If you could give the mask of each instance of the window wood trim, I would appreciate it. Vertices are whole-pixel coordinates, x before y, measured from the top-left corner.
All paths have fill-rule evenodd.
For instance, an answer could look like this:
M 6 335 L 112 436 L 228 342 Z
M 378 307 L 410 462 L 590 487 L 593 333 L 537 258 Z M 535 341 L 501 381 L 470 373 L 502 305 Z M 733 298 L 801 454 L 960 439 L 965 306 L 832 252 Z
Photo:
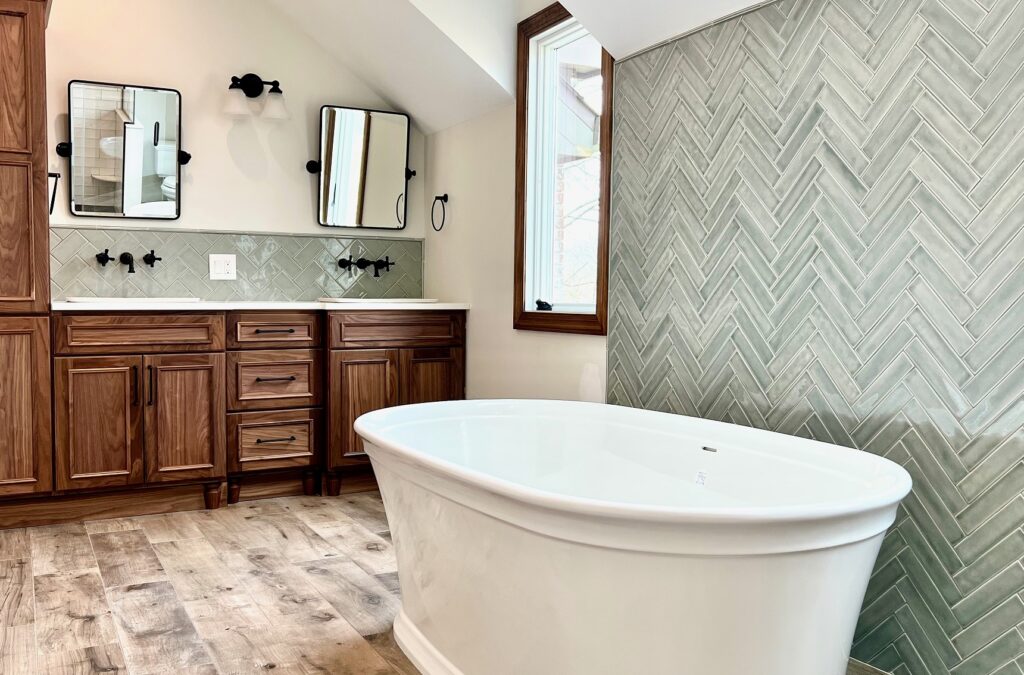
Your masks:
M 614 60 L 606 50 L 602 50 L 602 83 L 603 95 L 599 146 L 601 158 L 598 229 L 596 313 L 585 314 L 542 311 L 527 311 L 525 307 L 526 253 L 527 97 L 529 75 L 530 40 L 535 36 L 573 17 L 561 4 L 556 3 L 519 23 L 517 45 L 515 236 L 513 328 L 523 330 L 599 335 L 607 335 L 608 260 L 611 168 L 612 102 Z

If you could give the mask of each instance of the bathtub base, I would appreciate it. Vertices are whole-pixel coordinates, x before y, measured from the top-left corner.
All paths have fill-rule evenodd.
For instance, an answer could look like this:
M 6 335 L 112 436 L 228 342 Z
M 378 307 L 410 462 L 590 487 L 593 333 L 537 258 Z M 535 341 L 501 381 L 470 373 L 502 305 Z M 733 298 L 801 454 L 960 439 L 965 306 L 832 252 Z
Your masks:
M 439 652 L 435 646 L 428 640 L 409 618 L 403 609 L 397 615 L 394 622 L 394 636 L 397 643 L 404 653 L 418 670 L 426 675 L 465 675 Z

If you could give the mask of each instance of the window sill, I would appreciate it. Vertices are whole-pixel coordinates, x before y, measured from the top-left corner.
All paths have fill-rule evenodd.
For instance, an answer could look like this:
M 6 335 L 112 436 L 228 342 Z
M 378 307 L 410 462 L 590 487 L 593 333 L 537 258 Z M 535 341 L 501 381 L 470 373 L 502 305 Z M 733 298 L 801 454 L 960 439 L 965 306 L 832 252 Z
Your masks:
M 513 328 L 519 330 L 604 336 L 607 335 L 607 324 L 603 314 L 584 314 L 572 313 L 525 311 L 517 311 L 514 317 Z

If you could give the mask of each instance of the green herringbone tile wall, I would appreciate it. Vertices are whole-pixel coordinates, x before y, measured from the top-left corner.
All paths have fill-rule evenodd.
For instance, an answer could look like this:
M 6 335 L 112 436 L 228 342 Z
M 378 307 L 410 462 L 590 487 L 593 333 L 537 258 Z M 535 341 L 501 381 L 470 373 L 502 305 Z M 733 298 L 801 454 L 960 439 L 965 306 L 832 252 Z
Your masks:
M 782 0 L 618 64 L 615 97 L 608 387 L 611 402 L 719 419 L 811 437 L 884 455 L 908 467 L 916 484 L 883 548 L 857 632 L 853 656 L 900 675 L 1023 675 L 1024 658 L 1024 143 L 1024 0 Z
M 198 297 L 205 300 L 311 301 L 322 297 L 421 298 L 423 283 L 423 240 L 243 233 L 219 233 L 164 229 L 134 229 L 55 226 L 50 229 L 51 298 L 59 300 L 69 296 L 132 297 Z M 340 269 L 337 263 L 339 257 L 379 259 L 386 256 L 397 265 L 377 278 L 371 273 Z M 209 254 L 236 254 L 237 279 L 229 281 L 209 280 Z M 115 259 L 122 252 L 132 252 L 138 262 L 136 274 L 130 274 L 117 262 L 100 267 L 94 255 L 106 248 Z M 141 265 L 141 257 L 151 249 L 164 259 L 152 268 Z

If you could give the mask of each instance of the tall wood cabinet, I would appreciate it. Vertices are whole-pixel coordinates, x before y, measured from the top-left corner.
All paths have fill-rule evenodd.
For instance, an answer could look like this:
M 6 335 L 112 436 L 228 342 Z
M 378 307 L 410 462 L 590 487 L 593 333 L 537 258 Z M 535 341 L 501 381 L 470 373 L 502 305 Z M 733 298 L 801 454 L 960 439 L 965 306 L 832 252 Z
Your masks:
M 46 317 L 0 317 L 0 496 L 22 495 L 48 491 L 52 489 L 49 342 L 49 326 Z
M 48 201 L 45 82 L 45 3 L 38 0 L 0 0 L 0 206 L 0 314 L 17 314 L 46 313 L 49 308 L 48 232 Z
M 329 412 L 328 493 L 334 495 L 340 490 L 340 471 L 369 464 L 361 440 L 353 427 L 355 420 L 364 413 L 396 405 L 460 399 L 464 397 L 465 365 L 465 311 L 422 311 L 355 311 L 330 313 L 329 318 L 331 349 L 329 360 Z
M 50 351 L 49 321 L 45 315 L 49 310 L 48 217 L 45 82 L 45 2 L 41 0 L 0 0 L 0 496 L 17 496 L 52 490 L 52 474 L 49 355 Z

